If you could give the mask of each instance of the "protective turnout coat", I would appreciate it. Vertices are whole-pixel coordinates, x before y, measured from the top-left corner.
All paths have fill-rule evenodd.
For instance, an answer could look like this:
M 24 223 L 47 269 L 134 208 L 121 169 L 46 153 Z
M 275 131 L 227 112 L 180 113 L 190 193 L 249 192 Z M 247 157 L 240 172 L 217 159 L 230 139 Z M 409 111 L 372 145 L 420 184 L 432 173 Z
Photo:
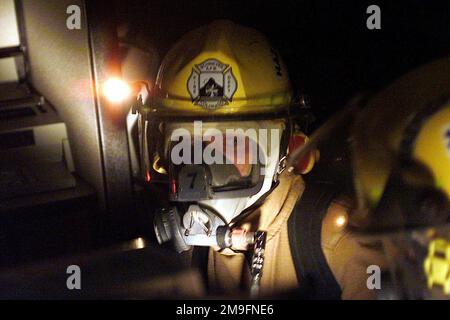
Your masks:
M 280 183 L 262 204 L 239 225 L 250 231 L 262 230 L 267 232 L 263 273 L 261 280 L 260 295 L 265 296 L 276 295 L 302 287 L 297 278 L 288 231 L 288 221 L 296 204 L 301 198 L 305 185 L 301 176 L 285 171 L 280 175 Z M 367 280 L 369 276 L 367 269 L 370 265 L 377 265 L 383 268 L 385 264 L 382 254 L 377 247 L 368 244 L 345 228 L 349 210 L 344 201 L 334 200 L 329 207 L 322 222 L 321 237 L 321 247 L 327 263 L 341 290 L 341 299 L 372 299 L 376 297 L 376 289 L 368 289 Z M 243 252 L 235 252 L 229 249 L 220 251 L 210 249 L 208 257 L 208 276 L 209 286 L 212 291 L 221 294 L 234 294 L 248 289 L 251 280 L 249 265 Z

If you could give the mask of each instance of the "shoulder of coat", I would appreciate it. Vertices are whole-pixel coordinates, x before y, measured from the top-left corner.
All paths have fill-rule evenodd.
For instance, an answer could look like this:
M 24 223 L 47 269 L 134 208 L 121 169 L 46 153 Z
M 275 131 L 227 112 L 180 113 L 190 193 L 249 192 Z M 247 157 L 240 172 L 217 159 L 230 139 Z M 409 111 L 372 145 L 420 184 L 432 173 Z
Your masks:
M 334 248 L 341 239 L 348 234 L 347 226 L 349 218 L 349 213 L 351 209 L 351 203 L 346 199 L 340 198 L 332 201 L 323 220 L 322 225 L 322 245 L 326 248 L 330 249 Z

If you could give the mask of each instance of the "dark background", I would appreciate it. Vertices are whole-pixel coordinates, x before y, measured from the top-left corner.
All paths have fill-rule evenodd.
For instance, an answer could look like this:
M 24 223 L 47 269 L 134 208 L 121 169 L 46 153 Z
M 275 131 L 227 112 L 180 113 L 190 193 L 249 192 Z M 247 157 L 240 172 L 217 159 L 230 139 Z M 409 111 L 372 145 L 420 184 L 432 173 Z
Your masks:
M 145 34 L 146 40 L 157 48 L 162 57 L 174 42 L 188 31 L 216 19 L 229 19 L 244 25 L 254 27 L 268 36 L 274 47 L 278 48 L 288 67 L 290 76 L 296 88 L 309 94 L 318 121 L 316 126 L 345 104 L 348 99 L 360 90 L 375 90 L 413 68 L 449 53 L 450 43 L 450 2 L 417 0 L 403 1 L 304 1 L 300 0 L 284 1 L 203 1 L 150 1 L 130 0 L 116 2 L 118 22 L 128 22 L 133 32 Z M 365 11 L 370 4 L 377 4 L 381 9 L 381 30 L 367 30 L 366 21 L 369 16 Z
M 256 28 L 268 36 L 274 47 L 278 48 L 287 66 L 295 88 L 310 95 L 313 110 L 317 119 L 315 128 L 345 104 L 348 99 L 360 91 L 375 91 L 409 70 L 450 53 L 450 1 L 443 2 L 426 0 L 394 1 L 300 1 L 276 1 L 198 0 L 194 1 L 134 0 L 114 0 L 102 9 L 108 17 L 115 16 L 119 24 L 127 24 L 130 28 L 130 37 L 141 40 L 137 45 L 151 45 L 162 58 L 178 38 L 192 29 L 206 24 L 216 19 L 229 19 L 241 24 Z M 59 206 L 38 208 L 5 217 L 0 224 L 0 265 L 12 265 L 33 259 L 66 254 L 73 251 L 80 251 L 97 244 L 99 236 L 97 231 L 100 218 L 94 197 Z M 367 8 L 371 3 L 381 7 L 381 30 L 368 30 L 366 26 Z M 151 230 L 151 219 L 147 220 L 147 230 Z M 95 18 L 102 17 L 101 13 L 95 10 Z M 328 172 L 322 169 L 313 172 Z M 127 211 L 125 216 L 132 220 Z

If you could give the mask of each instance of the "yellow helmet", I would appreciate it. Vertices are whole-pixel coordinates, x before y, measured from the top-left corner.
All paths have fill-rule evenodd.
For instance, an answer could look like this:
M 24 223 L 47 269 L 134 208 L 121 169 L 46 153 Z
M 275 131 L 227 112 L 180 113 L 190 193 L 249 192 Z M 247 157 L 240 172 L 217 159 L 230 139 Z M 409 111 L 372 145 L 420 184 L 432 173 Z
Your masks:
M 436 298 L 448 298 L 448 260 L 445 255 L 450 236 L 450 56 L 417 69 L 400 78 L 378 94 L 369 99 L 365 109 L 359 115 L 353 128 L 353 170 L 359 210 L 353 210 L 350 223 L 357 230 L 370 234 L 369 241 L 380 240 L 382 251 L 391 271 L 390 277 L 393 281 L 389 294 L 409 299 Z M 438 286 L 442 286 L 443 292 L 439 292 Z
M 448 219 L 450 197 L 450 59 L 447 57 L 418 69 L 400 78 L 387 88 L 370 99 L 362 112 L 357 118 L 354 125 L 352 149 L 354 179 L 359 207 L 384 213 L 382 217 L 377 215 L 365 222 L 379 229 L 386 226 L 397 227 L 401 224 L 407 225 L 408 218 L 400 215 L 396 216 L 393 211 L 397 210 L 414 217 L 414 225 L 433 223 Z
M 292 90 L 286 68 L 276 50 L 271 47 L 265 36 L 253 29 L 237 25 L 230 21 L 221 20 L 191 31 L 180 39 L 168 53 L 162 62 L 149 102 L 139 104 L 139 117 L 141 145 L 141 165 L 142 175 L 147 183 L 157 186 L 156 182 L 162 182 L 169 186 L 168 200 L 182 217 L 183 226 L 176 221 L 177 230 L 186 230 L 180 233 L 189 245 L 204 244 L 212 239 L 208 230 L 208 237 L 204 238 L 205 228 L 193 228 L 190 221 L 201 212 L 209 230 L 217 230 L 221 223 L 229 223 L 276 188 L 279 174 L 283 170 L 284 160 L 288 151 L 289 139 L 300 126 L 301 121 L 295 122 L 303 112 L 292 109 Z M 156 234 L 164 235 L 166 214 L 162 212 L 155 219 Z M 313 161 L 312 155 L 304 167 L 303 172 L 310 170 Z M 157 236 L 161 241 L 165 241 L 163 236 Z
M 230 21 L 220 20 L 194 30 L 183 36 L 169 51 L 161 63 L 156 80 L 150 95 L 142 95 L 138 100 L 141 167 L 141 177 L 147 182 L 156 182 L 161 177 L 164 182 L 171 173 L 166 168 L 170 166 L 168 150 L 170 143 L 169 138 L 174 131 L 181 126 L 186 129 L 191 127 L 188 118 L 209 123 L 202 126 L 202 132 L 211 126 L 219 128 L 219 122 L 227 125 L 229 129 L 247 127 L 252 124 L 252 129 L 259 128 L 267 130 L 274 125 L 280 126 L 281 135 L 279 159 L 286 153 L 295 112 L 291 110 L 292 91 L 286 68 L 276 50 L 271 47 L 265 36 L 256 30 L 238 25 Z
M 430 115 L 426 122 L 422 126 L 417 135 L 413 149 L 413 157 L 428 167 L 433 175 L 435 184 L 436 187 L 444 191 L 450 200 L 450 101 L 447 101 L 442 107 L 434 113 Z
M 168 53 L 163 61 L 157 76 L 151 109 L 160 113 L 171 115 L 225 115 L 256 114 L 277 112 L 285 109 L 290 104 L 292 96 L 291 86 L 286 68 L 276 50 L 271 47 L 266 37 L 256 30 L 238 25 L 230 21 L 219 20 L 208 25 L 194 30 L 182 37 Z

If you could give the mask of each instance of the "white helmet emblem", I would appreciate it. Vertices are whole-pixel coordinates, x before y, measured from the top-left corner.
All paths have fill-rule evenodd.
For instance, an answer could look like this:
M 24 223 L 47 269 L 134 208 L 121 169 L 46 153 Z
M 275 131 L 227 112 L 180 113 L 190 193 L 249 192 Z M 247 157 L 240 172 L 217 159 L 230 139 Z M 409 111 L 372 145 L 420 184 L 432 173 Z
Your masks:
M 237 88 L 237 82 L 232 72 L 232 68 L 215 59 L 209 59 L 197 65 L 192 70 L 192 72 L 187 81 L 187 87 L 192 99 L 193 103 L 209 110 L 214 110 L 230 102 Z

